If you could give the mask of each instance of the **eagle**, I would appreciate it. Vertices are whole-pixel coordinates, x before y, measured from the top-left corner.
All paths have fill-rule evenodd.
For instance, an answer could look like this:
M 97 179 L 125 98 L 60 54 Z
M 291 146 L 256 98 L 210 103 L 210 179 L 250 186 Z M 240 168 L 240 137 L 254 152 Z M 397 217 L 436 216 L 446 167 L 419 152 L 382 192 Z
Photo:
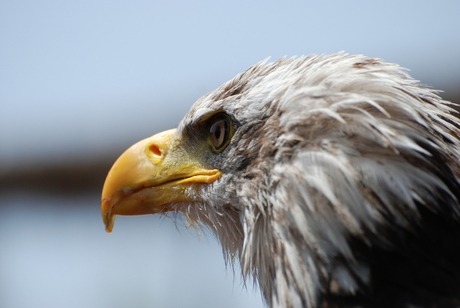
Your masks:
M 257 282 L 267 306 L 323 308 L 344 307 L 460 307 L 460 127 L 454 104 L 440 98 L 437 91 L 427 88 L 409 76 L 405 69 L 380 59 L 342 53 L 278 59 L 273 62 L 261 61 L 197 101 L 176 128 L 156 134 L 133 145 L 120 156 L 107 175 L 102 192 L 102 217 L 108 232 L 112 231 L 116 215 L 132 215 L 182 213 L 188 222 L 211 229 L 222 246 L 224 257 L 227 261 L 239 260 L 243 277 Z

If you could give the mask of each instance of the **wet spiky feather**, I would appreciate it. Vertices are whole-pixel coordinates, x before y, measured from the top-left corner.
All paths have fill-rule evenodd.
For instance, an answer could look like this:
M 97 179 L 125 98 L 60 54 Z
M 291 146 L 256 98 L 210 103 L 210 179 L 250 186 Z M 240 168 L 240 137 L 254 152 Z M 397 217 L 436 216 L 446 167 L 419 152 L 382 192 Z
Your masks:
M 273 63 L 259 63 L 199 100 L 180 124 L 179 130 L 188 130 L 206 114 L 221 110 L 232 116 L 238 128 L 226 150 L 212 159 L 209 163 L 224 170 L 223 178 L 212 185 L 201 187 L 210 207 L 193 217 L 210 225 L 230 254 L 239 254 L 244 276 L 255 275 L 269 306 L 292 307 L 335 307 L 349 300 L 357 306 L 394 306 L 425 305 L 429 307 L 449 303 L 460 304 L 459 167 L 460 149 L 458 121 L 450 103 L 440 99 L 435 92 L 423 87 L 398 66 L 360 56 L 334 55 L 280 59 Z M 227 225 L 209 215 L 209 211 L 238 213 L 239 217 Z

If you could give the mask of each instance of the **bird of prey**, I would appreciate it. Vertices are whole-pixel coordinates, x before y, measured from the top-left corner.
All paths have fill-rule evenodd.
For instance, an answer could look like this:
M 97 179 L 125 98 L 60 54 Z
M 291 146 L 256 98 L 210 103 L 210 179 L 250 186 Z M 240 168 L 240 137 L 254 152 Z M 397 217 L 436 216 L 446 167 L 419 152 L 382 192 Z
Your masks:
M 102 214 L 108 233 L 113 227 L 115 215 L 164 214 L 170 212 L 183 213 L 190 222 L 203 225 L 213 231 L 222 245 L 225 258 L 239 260 L 244 278 L 253 277 L 260 287 L 268 307 L 460 307 L 460 127 L 453 104 L 442 100 L 435 91 L 422 86 L 397 65 L 358 55 L 336 54 L 283 58 L 274 62 L 262 61 L 198 100 L 176 128 L 154 135 L 135 144 L 119 157 L 108 174 L 102 193 Z

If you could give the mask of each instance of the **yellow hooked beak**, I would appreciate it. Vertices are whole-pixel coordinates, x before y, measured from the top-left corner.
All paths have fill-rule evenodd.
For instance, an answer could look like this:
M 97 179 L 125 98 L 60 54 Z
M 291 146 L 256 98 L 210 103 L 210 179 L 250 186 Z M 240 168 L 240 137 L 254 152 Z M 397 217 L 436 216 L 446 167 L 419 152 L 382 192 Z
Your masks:
M 221 171 L 214 169 L 206 169 L 200 163 L 198 157 L 192 157 L 178 145 L 179 141 L 175 136 L 176 129 L 172 129 L 158 134 L 134 144 L 121 155 L 114 164 L 108 174 L 103 187 L 101 208 L 103 220 L 105 224 L 107 233 L 112 231 L 116 215 L 139 215 L 160 213 L 170 211 L 169 204 L 186 201 L 198 201 L 196 196 L 188 192 L 192 184 L 209 184 L 221 177 Z

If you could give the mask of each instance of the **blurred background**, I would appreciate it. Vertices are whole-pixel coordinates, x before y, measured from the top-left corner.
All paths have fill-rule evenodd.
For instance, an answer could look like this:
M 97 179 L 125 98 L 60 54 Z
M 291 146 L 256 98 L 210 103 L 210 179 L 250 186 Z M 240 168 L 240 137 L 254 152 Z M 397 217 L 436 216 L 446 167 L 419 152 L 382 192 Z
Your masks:
M 219 246 L 211 234 L 198 235 L 173 219 L 151 216 L 118 218 L 113 234 L 106 234 L 100 215 L 100 193 L 105 176 L 114 160 L 131 144 L 155 133 L 176 126 L 195 100 L 263 58 L 341 51 L 379 57 L 411 69 L 411 75 L 425 84 L 442 90 L 444 99 L 460 102 L 460 2 L 456 1 L 272 1 L 39 1 L 4 1 L 0 2 L 0 307 L 264 307 L 258 291 L 249 281 L 245 288 L 237 268 L 226 267 Z

